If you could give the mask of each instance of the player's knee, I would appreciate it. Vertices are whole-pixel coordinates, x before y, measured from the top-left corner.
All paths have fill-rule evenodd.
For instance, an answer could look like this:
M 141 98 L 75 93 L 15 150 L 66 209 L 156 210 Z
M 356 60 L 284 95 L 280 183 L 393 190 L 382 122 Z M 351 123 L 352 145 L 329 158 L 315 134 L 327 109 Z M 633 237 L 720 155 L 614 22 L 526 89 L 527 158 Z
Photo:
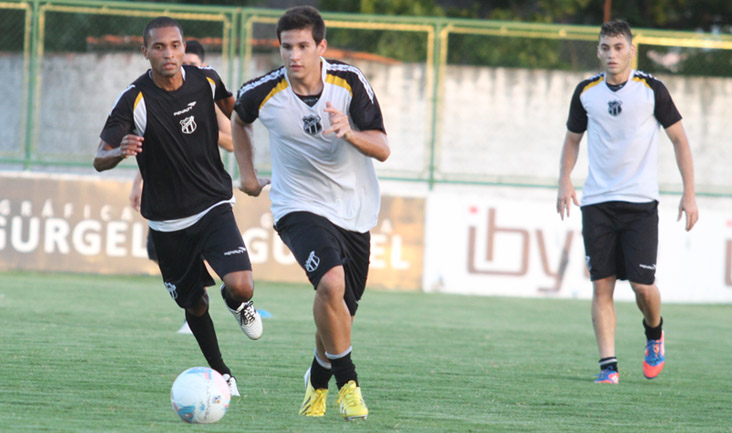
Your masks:
M 229 292 L 234 299 L 244 302 L 248 301 L 253 297 L 254 287 L 253 278 L 251 272 L 246 272 L 242 273 L 238 273 L 225 276 L 224 283 Z
M 342 266 L 338 266 L 327 271 L 318 284 L 317 291 L 318 296 L 330 299 L 342 299 L 345 291 L 345 275 Z
M 648 285 L 631 282 L 631 286 L 636 295 L 643 298 L 647 298 L 654 295 L 656 290 L 657 290 L 655 284 Z
M 185 309 L 190 314 L 196 317 L 200 317 L 204 315 L 208 310 L 209 301 L 207 293 L 205 294 L 192 306 Z

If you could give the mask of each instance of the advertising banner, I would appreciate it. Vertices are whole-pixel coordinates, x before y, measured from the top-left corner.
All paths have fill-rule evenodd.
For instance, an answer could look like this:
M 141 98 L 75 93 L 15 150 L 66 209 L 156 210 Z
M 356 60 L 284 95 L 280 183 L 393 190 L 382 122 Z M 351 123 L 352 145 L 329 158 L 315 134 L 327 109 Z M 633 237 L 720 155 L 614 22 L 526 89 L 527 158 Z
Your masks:
M 5 173 L 0 175 L 3 188 L 0 192 L 0 270 L 58 271 L 109 274 L 158 274 L 157 265 L 147 258 L 147 223 L 128 203 L 131 182 L 76 176 L 60 176 Z M 417 290 L 421 289 L 425 199 L 384 196 L 382 200 L 382 209 L 377 227 L 372 230 L 371 265 L 368 286 L 398 290 Z M 274 230 L 267 194 L 254 199 L 236 190 L 235 215 L 245 241 L 257 280 L 308 283 L 304 273 Z
M 591 298 L 592 288 L 585 262 L 580 209 L 573 206 L 570 217 L 562 221 L 556 211 L 556 192 L 552 190 L 527 192 L 526 188 L 510 195 L 504 191 L 464 194 L 436 192 L 428 196 L 424 290 L 434 292 L 532 297 Z M 664 301 L 679 302 L 732 302 L 732 210 L 729 201 L 698 198 L 701 219 L 691 232 L 685 232 L 683 221 L 677 222 L 679 196 L 663 196 L 659 208 L 659 244 L 656 280 Z M 634 295 L 627 282 L 618 282 L 615 299 L 634 300 Z

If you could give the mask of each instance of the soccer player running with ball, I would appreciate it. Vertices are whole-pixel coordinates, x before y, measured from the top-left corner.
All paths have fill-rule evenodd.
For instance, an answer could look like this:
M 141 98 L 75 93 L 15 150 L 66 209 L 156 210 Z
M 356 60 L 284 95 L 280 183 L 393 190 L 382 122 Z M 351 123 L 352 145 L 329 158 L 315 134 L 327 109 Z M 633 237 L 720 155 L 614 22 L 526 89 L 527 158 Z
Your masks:
M 321 416 L 325 414 L 329 379 L 335 375 L 341 415 L 347 420 L 367 417 L 368 410 L 363 400 L 355 367 L 351 359 L 351 326 L 367 280 L 370 250 L 370 229 L 376 225 L 380 204 L 380 191 L 372 160 L 386 161 L 390 153 L 380 108 L 374 92 L 361 72 L 354 66 L 322 58 L 327 46 L 324 21 L 316 9 L 307 6 L 291 8 L 278 20 L 277 29 L 283 66 L 265 75 L 245 83 L 240 89 L 232 118 L 232 137 L 241 175 L 241 190 L 256 197 L 263 186 L 253 166 L 252 122 L 258 118 L 269 131 L 272 166 L 271 206 L 276 229 L 284 243 L 289 247 L 315 289 L 313 311 L 316 328 L 315 339 L 315 355 L 305 376 L 306 394 L 299 413 L 306 416 Z
M 600 356 L 600 373 L 594 382 L 616 384 L 619 380 L 618 362 L 615 356 L 615 337 L 616 319 L 613 297 L 616 280 L 628 280 L 635 294 L 637 306 L 642 313 L 646 339 L 643 373 L 647 379 L 654 379 L 664 367 L 665 355 L 660 293 L 655 283 L 658 236 L 658 192 L 657 170 L 659 125 L 664 128 L 674 147 L 676 160 L 683 182 L 683 191 L 678 210 L 678 220 L 686 213 L 686 231 L 691 230 L 699 218 L 695 197 L 693 164 L 689 144 L 678 112 L 667 89 L 662 82 L 650 75 L 631 68 L 631 61 L 636 53 L 629 25 L 625 21 L 614 20 L 604 24 L 600 31 L 597 55 L 606 71 L 581 82 L 577 87 L 571 101 L 566 135 L 561 155 L 557 210 L 562 219 L 570 214 L 571 204 L 579 205 L 570 174 L 576 163 L 581 139 L 587 130 L 589 170 L 584 186 L 581 205 L 583 233 L 587 264 L 593 285 L 592 320 Z
M 252 339 L 258 339 L 262 333 L 261 319 L 251 301 L 253 294 L 253 280 L 250 261 L 231 208 L 234 203 L 231 178 L 224 169 L 218 150 L 218 127 L 214 103 L 226 114 L 230 114 L 235 101 L 214 69 L 182 66 L 185 47 L 182 27 L 170 17 L 158 17 L 149 22 L 144 30 L 142 52 L 150 64 L 150 69 L 136 80 L 120 95 L 103 128 L 94 166 L 99 171 L 112 169 L 127 157 L 135 157 L 144 183 L 140 211 L 148 221 L 164 284 L 170 295 L 185 312 L 185 317 L 209 365 L 223 375 L 229 385 L 232 395 L 239 396 L 235 378 L 223 360 L 209 311 L 209 298 L 205 287 L 215 284 L 204 264 L 204 258 L 222 279 L 221 294 L 243 331 Z

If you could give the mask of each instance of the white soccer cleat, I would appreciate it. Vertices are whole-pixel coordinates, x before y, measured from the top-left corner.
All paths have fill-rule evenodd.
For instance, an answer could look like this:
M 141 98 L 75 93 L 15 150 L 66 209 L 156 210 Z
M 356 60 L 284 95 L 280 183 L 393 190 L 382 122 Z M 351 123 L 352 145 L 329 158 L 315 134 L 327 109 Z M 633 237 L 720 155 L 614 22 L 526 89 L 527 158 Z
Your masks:
M 229 387 L 231 397 L 232 396 L 240 397 L 240 394 L 238 390 L 237 383 L 235 377 L 232 376 L 228 374 L 224 374 L 223 377 L 226 381 Z
M 262 335 L 263 331 L 263 327 L 261 317 L 253 305 L 253 301 L 244 302 L 235 310 L 230 308 L 225 302 L 228 310 L 233 314 L 242 330 L 250 339 L 255 340 L 259 339 Z M 222 284 L 221 289 L 222 297 L 224 296 L 223 291 L 227 289 Z

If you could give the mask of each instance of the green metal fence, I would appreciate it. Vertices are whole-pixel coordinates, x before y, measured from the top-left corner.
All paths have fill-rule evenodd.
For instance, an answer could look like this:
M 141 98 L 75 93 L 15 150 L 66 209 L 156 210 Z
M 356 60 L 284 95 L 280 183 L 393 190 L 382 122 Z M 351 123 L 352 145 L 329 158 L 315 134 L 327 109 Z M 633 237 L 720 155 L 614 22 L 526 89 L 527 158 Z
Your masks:
M 570 95 L 578 81 L 599 70 L 595 55 L 598 27 L 455 19 L 323 13 L 328 28 L 329 56 L 341 58 L 360 67 L 370 80 L 382 104 L 393 150 L 391 160 L 378 168 L 381 178 L 434 184 L 441 183 L 554 186 Z M 181 22 L 187 38 L 199 38 L 208 49 L 209 63 L 217 69 L 232 90 L 253 77 L 279 65 L 274 27 L 281 10 L 84 0 L 0 1 L 0 97 L 4 103 L 0 105 L 0 169 L 87 171 L 99 140 L 98 134 L 117 95 L 147 67 L 140 50 L 142 28 L 153 16 L 170 15 Z M 685 119 L 696 159 L 699 190 L 708 195 L 732 195 L 732 175 L 719 161 L 732 159 L 725 119 L 732 116 L 732 35 L 634 29 L 638 54 L 635 67 L 659 75 L 669 87 Z M 670 149 L 661 154 L 661 184 L 665 191 L 679 191 L 680 181 Z M 256 160 L 261 172 L 269 169 L 266 132 L 258 128 Z M 232 157 L 225 154 L 229 168 L 234 169 Z M 122 165 L 134 170 L 134 161 Z

